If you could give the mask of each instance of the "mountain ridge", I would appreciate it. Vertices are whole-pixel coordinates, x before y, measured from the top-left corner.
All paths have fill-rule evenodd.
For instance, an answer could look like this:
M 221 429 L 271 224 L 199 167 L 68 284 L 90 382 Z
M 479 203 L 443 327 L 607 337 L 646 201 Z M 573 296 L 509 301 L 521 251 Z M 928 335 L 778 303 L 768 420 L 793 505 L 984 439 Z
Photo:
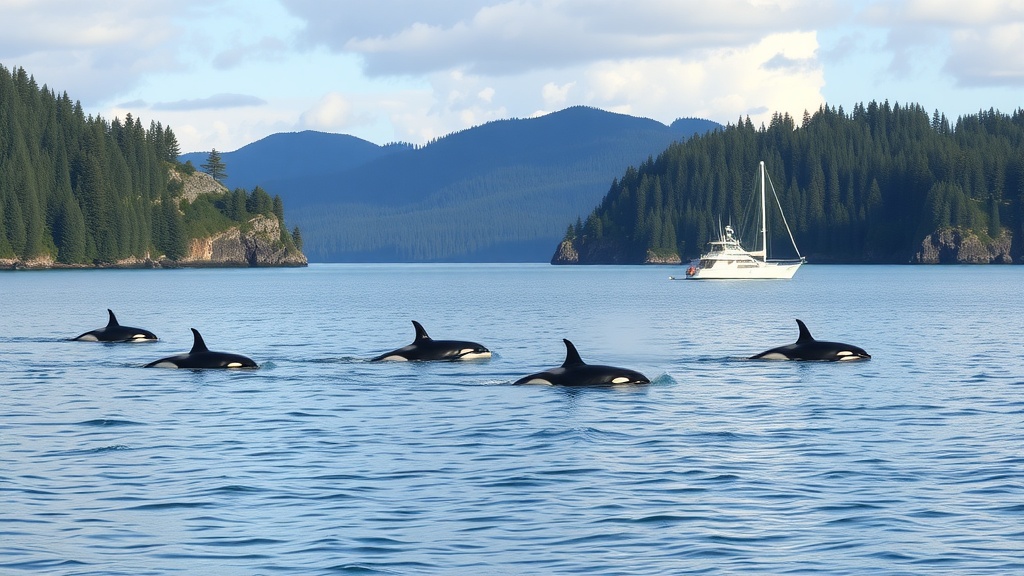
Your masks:
M 257 184 L 288 201 L 289 223 L 302 229 L 305 254 L 313 261 L 549 261 L 551 247 L 561 239 L 567 222 L 589 212 L 623 170 L 663 151 L 670 143 L 720 128 L 716 122 L 684 117 L 668 125 L 655 121 L 578 105 L 540 117 L 497 120 L 446 135 L 421 147 L 399 144 L 379 146 L 351 136 L 309 132 L 276 134 L 221 156 L 228 175 L 224 182 L 230 187 Z M 205 152 L 182 155 L 181 161 L 205 162 Z M 308 150 L 311 141 L 321 148 L 314 153 Z

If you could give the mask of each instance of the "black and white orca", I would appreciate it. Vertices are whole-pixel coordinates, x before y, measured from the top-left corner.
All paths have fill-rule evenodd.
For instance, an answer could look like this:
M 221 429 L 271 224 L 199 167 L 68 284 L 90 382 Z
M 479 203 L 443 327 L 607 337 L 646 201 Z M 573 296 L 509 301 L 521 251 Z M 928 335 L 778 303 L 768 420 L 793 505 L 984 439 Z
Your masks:
M 862 348 L 848 344 L 815 340 L 811 335 L 805 324 L 801 320 L 796 319 L 799 329 L 799 337 L 795 343 L 771 349 L 751 357 L 750 359 L 779 360 L 801 360 L 842 361 L 866 360 L 872 357 Z
M 491 358 L 491 353 L 486 347 L 474 342 L 450 340 L 435 340 L 431 339 L 421 324 L 414 320 L 412 320 L 416 332 L 414 342 L 404 347 L 374 357 L 372 361 L 448 361 L 486 359 Z
M 646 384 L 651 382 L 648 378 L 639 372 L 627 369 L 609 366 L 587 364 L 583 362 L 575 346 L 568 339 L 562 339 L 566 347 L 566 358 L 561 366 L 527 376 L 518 380 L 513 384 L 536 384 L 570 386 L 598 386 Z
M 158 339 L 154 333 L 144 329 L 120 325 L 117 320 L 112 310 L 108 309 L 109 318 L 108 323 L 105 327 L 90 331 L 73 338 L 73 340 L 81 341 L 104 342 L 152 342 Z
M 192 328 L 194 336 L 194 345 L 189 353 L 165 358 L 149 363 L 144 367 L 197 369 L 214 368 L 258 368 L 257 364 L 250 358 L 237 354 L 212 351 L 208 349 L 201 335 L 196 329 Z

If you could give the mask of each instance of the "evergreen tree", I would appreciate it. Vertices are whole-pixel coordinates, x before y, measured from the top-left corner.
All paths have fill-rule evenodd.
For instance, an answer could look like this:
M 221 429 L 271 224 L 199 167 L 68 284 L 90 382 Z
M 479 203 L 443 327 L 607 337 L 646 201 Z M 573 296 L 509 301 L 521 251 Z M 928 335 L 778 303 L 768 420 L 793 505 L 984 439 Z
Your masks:
M 998 237 L 1002 231 L 1002 227 L 1000 213 L 1000 202 L 994 194 L 989 197 L 988 228 L 988 235 L 993 238 Z
M 247 204 L 247 199 L 245 190 L 241 188 L 236 188 L 231 194 L 229 208 L 227 214 L 229 218 L 238 222 L 244 222 L 248 221 Z
M 10 247 L 13 255 L 20 257 L 24 255 L 27 239 L 26 228 L 20 204 L 17 199 L 9 196 L 8 201 L 4 207 L 4 225 L 7 243 Z
M 166 194 L 160 202 L 161 208 L 161 227 L 163 231 L 163 244 L 158 247 L 166 257 L 172 260 L 180 259 L 186 255 L 186 239 L 181 214 L 178 208 L 178 202 Z
M 169 126 L 163 131 L 163 147 L 164 153 L 162 157 L 165 160 L 169 162 L 177 162 L 177 159 L 180 154 L 180 147 L 175 135 Z
M 247 199 L 246 206 L 247 211 L 251 214 L 263 214 L 268 215 L 272 213 L 273 209 L 273 201 L 267 192 L 258 185 Z
M 56 223 L 55 233 L 58 252 L 57 261 L 68 264 L 83 263 L 87 262 L 86 253 L 86 225 L 82 213 L 74 199 L 69 196 L 65 198 L 60 210 Z
M 227 177 L 225 170 L 226 168 L 222 160 L 219 152 L 215 149 L 212 149 L 208 155 L 206 163 L 202 164 L 201 167 L 203 171 L 213 177 L 216 181 L 221 182 Z
M 284 211 L 283 202 L 279 195 L 275 195 L 272 200 L 272 209 L 273 213 L 281 226 L 282 230 L 284 230 Z

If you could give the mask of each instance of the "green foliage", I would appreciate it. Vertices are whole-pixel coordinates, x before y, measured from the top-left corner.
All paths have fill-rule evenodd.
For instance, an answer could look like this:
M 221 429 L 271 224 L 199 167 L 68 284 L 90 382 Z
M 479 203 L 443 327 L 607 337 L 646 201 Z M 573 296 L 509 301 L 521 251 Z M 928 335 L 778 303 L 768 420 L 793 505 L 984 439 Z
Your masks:
M 272 199 L 266 191 L 257 186 L 247 198 L 246 203 L 246 210 L 252 214 L 267 214 L 272 212 L 274 204 Z
M 184 219 L 179 209 L 179 202 L 168 193 L 162 196 L 159 203 L 155 206 L 153 219 L 155 232 L 154 242 L 158 250 L 168 258 L 174 260 L 182 258 L 187 252 L 187 243 L 185 230 Z
M 205 195 L 192 202 L 180 202 L 182 179 L 169 177 L 172 170 L 185 178 L 196 170 L 191 164 L 178 164 L 179 146 L 171 129 L 153 121 L 146 131 L 140 120 L 130 115 L 111 121 L 83 114 L 81 105 L 38 84 L 21 68 L 8 71 L 0 64 L 0 258 L 24 260 L 50 257 L 63 264 L 93 264 L 163 255 L 173 260 L 185 256 L 188 239 L 232 225 L 245 224 L 252 213 L 278 217 L 283 228 L 284 204 L 258 189 L 251 196 L 240 190 L 229 204 L 227 195 Z M 286 247 L 293 244 L 290 234 L 287 239 Z
M 62 263 L 70 264 L 86 261 L 86 242 L 87 232 L 84 217 L 76 201 L 69 195 L 64 200 L 55 219 L 54 236 L 58 250 L 57 260 Z
M 238 187 L 234 191 L 221 194 L 202 194 L 190 202 L 182 202 L 183 220 L 185 224 L 186 237 L 193 238 L 210 236 L 237 226 L 243 230 L 247 229 L 249 221 L 255 216 L 265 216 L 277 218 L 282 231 L 285 231 L 283 212 L 283 204 L 279 198 L 272 199 L 263 189 L 256 187 L 251 194 Z M 290 246 L 294 241 L 287 232 L 282 232 L 282 242 Z
M 582 224 L 570 225 L 567 234 L 583 261 L 642 261 L 645 254 L 677 253 L 684 258 L 697 257 L 720 221 L 740 218 L 757 182 L 757 164 L 764 160 L 798 244 L 811 261 L 846 261 L 907 262 L 926 235 L 946 226 L 971 230 L 982 237 L 995 237 L 1008 226 L 1017 238 L 1024 236 L 1024 109 L 1008 115 L 991 110 L 959 118 L 953 125 L 938 112 L 930 116 L 920 107 L 873 103 L 855 106 L 851 114 L 825 105 L 813 115 L 806 114 L 799 128 L 788 115 L 775 115 L 768 127 L 754 128 L 749 119 L 669 147 L 660 155 L 626 171 Z M 781 229 L 781 221 L 775 221 L 768 228 Z M 1020 258 L 1022 249 L 1018 245 L 1014 256 Z
M 131 256 L 145 256 L 151 247 L 151 206 L 168 187 L 167 162 L 153 142 L 154 137 L 166 142 L 170 130 L 152 124 L 150 133 L 131 115 L 109 122 L 100 117 L 85 116 L 79 103 L 38 84 L 21 68 L 9 70 L 0 65 L 0 223 L 0 256 L 19 259 L 50 258 L 69 265 L 108 262 Z
M 234 226 L 235 222 L 219 209 L 218 204 L 223 205 L 225 196 L 218 202 L 213 202 L 210 195 L 202 195 L 191 202 L 181 202 L 184 216 L 186 236 L 190 238 L 210 236 Z
M 245 190 L 241 188 L 237 188 L 231 193 L 230 197 L 226 202 L 226 214 L 231 220 L 243 222 L 248 220 L 247 201 L 247 196 Z

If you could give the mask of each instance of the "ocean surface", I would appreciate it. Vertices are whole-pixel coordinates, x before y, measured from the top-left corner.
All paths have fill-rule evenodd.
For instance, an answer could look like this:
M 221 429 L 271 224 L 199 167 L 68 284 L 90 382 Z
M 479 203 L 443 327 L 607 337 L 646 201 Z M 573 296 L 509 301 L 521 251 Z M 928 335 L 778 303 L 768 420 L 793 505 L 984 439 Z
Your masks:
M 792 281 L 716 282 L 669 281 L 682 270 L 670 267 L 555 267 L 547 265 L 379 265 L 313 265 L 306 269 L 35 271 L 0 273 L 0 574 L 647 574 L 1010 574 L 1024 571 L 1024 266 L 804 266 Z M 564 337 L 574 342 L 585 362 L 638 369 L 653 381 L 642 387 L 578 389 L 510 384 L 522 376 L 562 364 Z M 421 322 L 433 338 L 478 341 L 495 351 L 492 360 L 467 363 L 371 363 L 367 359 L 413 341 L 412 319 Z M 874 356 L 870 361 L 840 364 L 744 360 L 747 356 L 797 339 L 796 317 L 804 320 L 815 338 L 858 344 Z M 256 371 L 142 369 L 148 361 L 190 350 L 192 326 L 212 349 L 249 355 L 262 366 Z M 105 324 L 109 307 L 124 325 L 148 328 L 161 338 L 154 343 L 112 345 L 68 340 Z

